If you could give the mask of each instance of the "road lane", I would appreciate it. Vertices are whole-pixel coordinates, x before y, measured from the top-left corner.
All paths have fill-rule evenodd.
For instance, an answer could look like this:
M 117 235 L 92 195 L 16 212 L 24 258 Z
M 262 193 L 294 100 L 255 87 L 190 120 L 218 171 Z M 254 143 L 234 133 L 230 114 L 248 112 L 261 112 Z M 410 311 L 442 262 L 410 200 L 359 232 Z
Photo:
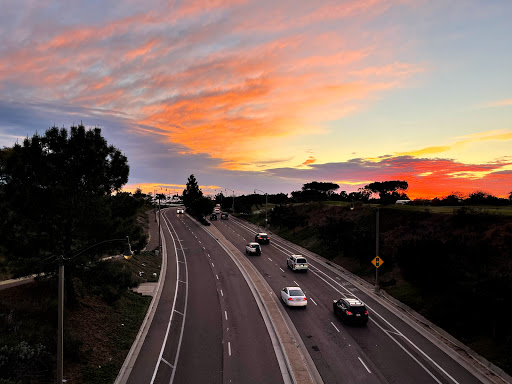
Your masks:
M 375 368 L 370 374 L 361 362 L 360 358 L 373 368 L 372 363 L 352 340 L 350 336 L 344 331 L 340 334 L 329 324 L 330 329 L 319 327 L 319 318 L 315 311 L 310 309 L 315 305 L 308 305 L 308 308 L 288 308 L 284 309 L 297 329 L 316 366 L 320 372 L 323 380 L 327 383 L 349 382 L 360 383 L 385 383 L 385 380 Z M 277 261 L 281 256 L 271 251 L 272 246 L 262 245 L 263 252 L 262 256 L 247 256 L 253 263 L 264 277 L 273 290 L 276 296 L 280 298 L 280 290 L 286 286 L 294 285 L 293 276 L 279 268 Z M 235 228 L 224 222 L 215 224 L 231 242 L 242 250 L 246 242 L 253 241 L 254 233 L 236 233 Z M 286 268 L 286 264 L 282 262 L 279 264 Z M 302 275 L 307 278 L 307 273 Z M 334 345 L 339 346 L 334 349 Z M 272 261 L 268 260 L 269 256 Z
M 238 269 L 227 255 L 224 249 L 193 220 L 187 215 L 167 214 L 166 218 L 183 248 L 188 269 L 188 282 L 189 292 L 183 337 L 173 383 L 197 382 L 220 383 L 283 383 L 283 378 L 266 327 L 250 290 Z M 161 366 L 163 371 L 171 367 L 164 362 Z
M 310 259 L 313 266 L 309 273 L 299 274 L 286 269 L 286 256 L 293 253 L 308 255 L 303 249 L 290 247 L 288 242 L 279 242 L 275 237 L 271 242 L 271 246 L 263 246 L 262 258 L 250 257 L 254 264 L 270 282 L 281 274 L 287 279 L 298 282 L 319 305 L 321 300 L 326 303 L 320 318 L 332 316 L 333 324 L 338 324 L 352 339 L 375 365 L 384 378 L 390 382 L 406 382 L 414 378 L 414 382 L 470 383 L 479 381 L 475 377 L 442 351 L 438 347 L 384 307 L 369 295 L 361 291 L 358 286 Z M 337 298 L 349 294 L 355 294 L 371 306 L 372 321 L 365 327 L 345 327 L 332 313 L 332 298 Z M 240 247 L 244 247 L 244 241 L 250 241 L 256 232 L 256 228 L 232 218 L 230 222 L 225 222 L 214 224 L 235 244 Z M 324 380 L 330 382 L 323 374 L 337 364 L 335 355 L 327 358 L 331 363 L 326 364 L 318 359 L 314 359 Z M 308 321 L 320 321 L 313 318 L 305 320 L 303 325 L 300 316 L 295 316 L 296 326 L 307 334 Z M 338 333 L 329 322 L 324 322 L 319 328 L 325 333 L 330 331 Z M 383 314 L 382 318 L 375 316 L 377 312 Z M 326 339 L 325 348 L 331 343 Z M 331 346 L 331 350 L 340 348 Z M 315 306 L 308 305 L 308 310 Z M 329 284 L 323 281 L 321 275 Z

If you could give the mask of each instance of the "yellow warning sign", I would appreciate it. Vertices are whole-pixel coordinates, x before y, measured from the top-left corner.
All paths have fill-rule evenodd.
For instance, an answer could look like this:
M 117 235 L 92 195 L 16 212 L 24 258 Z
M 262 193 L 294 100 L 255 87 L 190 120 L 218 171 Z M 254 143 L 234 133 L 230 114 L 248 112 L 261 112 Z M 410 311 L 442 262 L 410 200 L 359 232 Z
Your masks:
M 379 268 L 384 262 L 381 257 L 380 259 L 380 257 L 378 257 L 378 256 L 374 258 L 371 262 L 376 268 Z

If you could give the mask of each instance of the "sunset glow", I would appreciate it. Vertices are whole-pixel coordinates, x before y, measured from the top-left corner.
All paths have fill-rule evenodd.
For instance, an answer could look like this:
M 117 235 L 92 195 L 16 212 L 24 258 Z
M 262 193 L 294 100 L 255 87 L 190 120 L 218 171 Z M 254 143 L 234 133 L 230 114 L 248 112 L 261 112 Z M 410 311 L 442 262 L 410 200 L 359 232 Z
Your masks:
M 512 31 L 512 3 L 471 0 L 458 4 L 400 0 L 358 0 L 281 2 L 233 0 L 167 2 L 33 2 L 22 0 L 4 4 L 0 20 L 3 44 L 0 50 L 0 145 L 9 146 L 51 126 L 68 127 L 81 121 L 87 127 L 99 126 L 107 140 L 127 154 L 131 170 L 126 191 L 154 192 L 162 188 L 183 190 L 188 176 L 193 173 L 206 193 L 235 190 L 236 194 L 251 193 L 256 188 L 271 193 L 299 191 L 303 184 L 314 180 L 338 182 L 341 190 L 351 192 L 371 182 L 397 179 L 409 181 L 409 198 L 443 197 L 454 192 L 466 194 L 479 190 L 504 198 L 512 191 L 512 53 L 507 48 Z

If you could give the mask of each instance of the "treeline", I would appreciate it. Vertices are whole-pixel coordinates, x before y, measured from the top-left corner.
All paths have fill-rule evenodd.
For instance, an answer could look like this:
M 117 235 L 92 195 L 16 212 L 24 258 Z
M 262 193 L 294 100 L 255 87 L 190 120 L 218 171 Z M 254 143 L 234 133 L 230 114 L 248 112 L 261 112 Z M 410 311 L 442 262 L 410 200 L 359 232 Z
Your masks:
M 355 192 L 337 191 L 341 187 L 337 184 L 330 182 L 320 182 L 314 181 L 304 184 L 300 191 L 291 191 L 290 196 L 283 193 L 263 195 L 257 193 L 234 197 L 234 205 L 232 196 L 226 196 L 220 193 L 214 197 L 216 203 L 221 204 L 224 210 L 232 210 L 233 205 L 236 213 L 251 214 L 252 206 L 261 207 L 267 199 L 269 204 L 279 206 L 294 203 L 303 203 L 327 201 L 340 201 L 355 204 L 365 203 L 386 204 L 395 204 L 397 200 L 409 200 L 406 193 L 409 187 L 406 180 L 390 180 L 381 182 L 373 182 Z M 497 197 L 483 191 L 476 191 L 466 196 L 460 193 L 455 192 L 445 197 L 429 199 L 416 199 L 409 202 L 410 205 L 453 206 L 476 205 L 508 205 L 512 203 L 512 190 L 507 199 Z

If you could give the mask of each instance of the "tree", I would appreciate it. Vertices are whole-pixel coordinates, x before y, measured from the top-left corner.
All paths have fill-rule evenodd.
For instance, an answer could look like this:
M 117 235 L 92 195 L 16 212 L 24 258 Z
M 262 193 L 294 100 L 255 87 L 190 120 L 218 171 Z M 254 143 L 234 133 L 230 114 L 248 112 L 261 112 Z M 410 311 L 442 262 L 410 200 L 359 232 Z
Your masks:
M 408 199 L 407 195 L 403 192 L 408 189 L 408 185 L 407 181 L 394 180 L 392 181 L 375 182 L 368 184 L 363 188 L 371 193 L 375 193 L 379 195 L 379 197 L 383 203 L 389 203 L 394 200 L 401 199 Z
M 314 182 L 304 184 L 302 188 L 303 191 L 309 191 L 307 190 L 316 191 L 322 194 L 327 198 L 334 193 L 335 190 L 339 189 L 339 185 L 335 183 L 329 182 L 322 182 L 312 181 Z
M 71 256 L 73 252 L 91 244 L 108 238 L 123 237 L 130 234 L 122 233 L 112 225 L 112 209 L 110 201 L 112 194 L 119 191 L 128 180 L 129 168 L 126 157 L 102 137 L 100 128 L 86 130 L 83 125 L 70 127 L 69 133 L 65 128 L 52 127 L 42 136 L 37 134 L 10 148 L 0 149 L 0 215 L 2 219 L 0 223 L 0 244 L 4 249 L 13 271 L 17 275 L 33 273 L 36 265 L 48 272 L 49 264 L 41 264 L 42 260 L 60 255 Z
M 183 192 L 183 202 L 186 208 L 192 208 L 193 201 L 198 199 L 203 196 L 203 194 L 198 185 L 194 174 L 191 174 L 188 179 L 185 190 Z
M 201 197 L 193 201 L 193 213 L 201 217 L 203 217 L 211 213 L 213 210 L 215 202 L 209 198 L 202 196 Z

